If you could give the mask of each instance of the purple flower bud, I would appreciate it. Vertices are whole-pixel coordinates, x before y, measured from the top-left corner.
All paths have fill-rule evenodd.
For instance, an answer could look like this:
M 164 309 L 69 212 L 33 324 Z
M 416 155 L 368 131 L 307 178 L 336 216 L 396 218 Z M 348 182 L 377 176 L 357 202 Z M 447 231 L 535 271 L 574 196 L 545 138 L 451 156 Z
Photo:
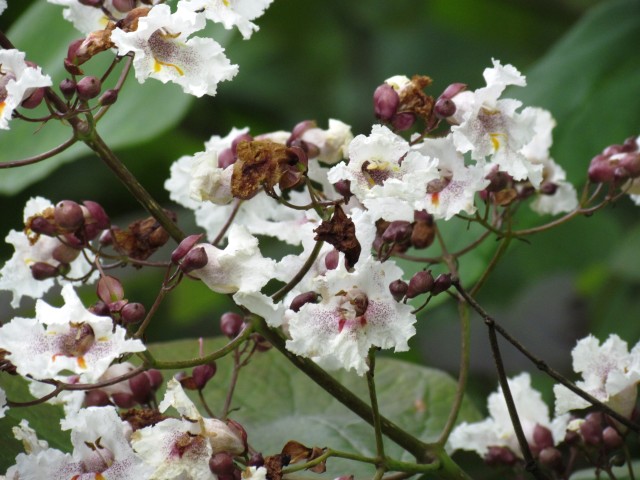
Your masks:
M 111 397 L 112 401 L 120 408 L 132 408 L 138 403 L 132 394 L 121 392 L 113 393 L 112 392 Z
M 310 303 L 317 303 L 320 295 L 313 291 L 309 291 L 304 293 L 297 295 L 292 301 L 289 308 L 295 312 L 298 312 L 305 304 Z
M 121 282 L 115 277 L 105 275 L 100 278 L 97 285 L 97 295 L 104 303 L 109 304 L 124 299 L 124 291 Z
M 432 295 L 437 295 L 449 289 L 452 283 L 451 280 L 451 274 L 447 273 L 439 274 L 434 281 L 433 286 L 431 290 Z
M 538 424 L 534 427 L 533 436 L 533 440 L 536 447 L 540 450 L 550 447 L 554 445 L 552 433 L 548 428 Z
M 595 446 L 602 444 L 602 434 L 603 430 L 601 425 L 597 423 L 586 420 L 586 421 L 580 424 L 580 433 L 585 443 L 585 444 Z
M 116 102 L 118 98 L 118 94 L 119 94 L 117 89 L 109 89 L 105 91 L 105 93 L 100 97 L 99 101 L 100 105 L 105 106 L 111 105 L 115 103 Z
M 131 390 L 133 397 L 137 403 L 147 403 L 151 396 L 152 391 L 151 384 L 149 377 L 142 372 L 137 375 L 129 379 L 129 386 Z
M 623 437 L 617 432 L 615 428 L 611 426 L 607 426 L 602 433 L 602 438 L 606 449 L 610 450 L 614 450 L 620 448 L 624 442 Z
M 390 292 L 395 300 L 399 302 L 404 298 L 407 293 L 409 286 L 407 283 L 400 279 L 390 282 L 389 288 Z
M 588 171 L 589 180 L 594 183 L 606 183 L 614 180 L 614 172 L 615 168 L 604 155 L 598 155 L 592 159 Z
M 235 163 L 237 159 L 230 147 L 221 151 L 218 155 L 218 167 L 224 169 L 231 165 Z
M 263 466 L 265 462 L 263 455 L 259 452 L 257 452 L 250 457 L 248 462 L 247 463 L 248 466 L 252 466 L 259 467 Z
M 107 393 L 102 390 L 98 389 L 94 389 L 85 392 L 85 397 L 83 403 L 85 407 L 96 406 L 98 407 L 110 405 L 110 401 Z
M 222 453 L 217 453 L 212 456 L 209 461 L 209 466 L 212 473 L 218 476 L 225 475 L 231 475 L 235 468 L 233 458 L 230 454 L 225 452 L 220 452 Z
M 26 99 L 21 102 L 21 106 L 28 109 L 33 109 L 40 105 L 44 97 L 45 91 L 44 87 L 38 88 L 32 93 Z
M 546 195 L 554 195 L 558 189 L 558 185 L 556 183 L 550 182 L 543 182 L 541 185 L 539 190 L 541 194 Z
M 112 5 L 113 3 L 114 8 L 121 12 L 125 13 L 128 12 L 133 9 L 136 5 L 136 1 L 134 0 L 112 0 Z
M 232 152 L 235 157 L 237 154 L 237 147 L 239 143 L 244 142 L 249 142 L 253 141 L 253 137 L 249 134 L 248 133 L 244 133 L 235 138 L 232 142 L 231 147 Z
M 161 385 L 163 381 L 163 376 L 161 372 L 159 370 L 155 369 L 150 369 L 145 372 L 144 372 L 149 378 L 151 387 L 154 391 L 158 389 Z
M 419 211 L 414 211 L 414 221 L 421 221 L 429 224 L 433 224 L 434 218 L 432 214 L 429 214 L 426 210 L 423 210 Z
M 439 98 L 445 98 L 450 99 L 454 97 L 459 93 L 466 89 L 467 85 L 462 83 L 453 83 L 448 86 L 440 96 Z
M 49 236 L 55 236 L 57 233 L 56 226 L 51 223 L 43 217 L 38 216 L 32 218 L 30 222 L 29 227 L 34 233 L 41 234 Z
M 352 193 L 350 190 L 350 181 L 348 180 L 340 180 L 334 184 L 334 188 L 336 189 L 337 193 L 344 197 L 344 198 L 348 200 L 352 195 Z
M 329 270 L 334 270 L 338 267 L 339 261 L 339 251 L 334 248 L 335 249 L 333 249 L 327 253 L 324 259 L 325 267 Z
M 84 222 L 84 213 L 78 203 L 70 200 L 60 201 L 55 207 L 54 212 L 54 218 L 57 225 L 64 230 L 73 231 L 82 226 Z
M 305 132 L 310 129 L 318 127 L 317 126 L 316 122 L 312 120 L 306 120 L 302 121 L 295 125 L 287 142 L 288 147 L 294 140 L 300 139 Z
M 97 8 L 101 6 L 103 2 L 103 0 L 79 0 L 79 3 L 86 6 L 95 7 Z
M 78 98 L 85 101 L 89 100 L 98 96 L 100 93 L 102 86 L 100 81 L 97 77 L 93 76 L 86 76 L 79 80 L 77 84 L 77 90 Z
M 257 334 L 253 334 L 252 333 L 251 338 L 255 343 L 256 349 L 259 352 L 265 352 L 271 349 L 272 347 L 271 343 L 265 338 L 261 335 Z
M 135 302 L 131 303 L 128 303 L 121 309 L 120 314 L 122 322 L 126 324 L 134 324 L 139 322 L 143 320 L 146 314 L 146 308 L 140 303 Z
M 176 249 L 172 252 L 171 257 L 171 262 L 176 264 L 192 249 L 195 244 L 197 244 L 204 235 L 205 234 L 194 234 L 188 236 L 182 240 Z
M 563 461 L 561 452 L 556 448 L 552 447 L 548 447 L 541 450 L 538 457 L 540 464 L 558 472 L 561 471 L 563 465 Z
M 434 111 L 437 118 L 444 119 L 449 117 L 456 113 L 456 106 L 454 102 L 449 98 L 444 98 L 440 97 L 436 102 L 434 106 Z
M 107 304 L 99 299 L 94 305 L 90 306 L 88 310 L 95 315 L 100 316 L 109 316 L 110 314 L 110 310 Z
M 53 259 L 61 263 L 69 264 L 79 256 L 80 250 L 71 247 L 65 244 L 60 244 L 53 250 L 52 255 Z
M 396 115 L 392 118 L 391 123 L 393 127 L 396 131 L 404 131 L 412 127 L 415 122 L 415 116 L 411 113 L 403 112 Z
M 395 242 L 401 242 L 407 240 L 411 236 L 412 228 L 411 224 L 407 221 L 392 221 L 385 230 L 382 236 L 383 241 L 388 243 Z
M 60 273 L 57 267 L 55 267 L 44 262 L 36 262 L 30 266 L 31 273 L 34 279 L 39 280 L 44 280 L 50 278 L 56 277 Z
M 226 312 L 221 316 L 220 321 L 220 329 L 224 335 L 231 339 L 237 337 L 243 329 L 245 324 L 242 316 L 236 313 L 232 312 Z
M 619 165 L 626 170 L 631 178 L 635 178 L 640 176 L 640 154 L 636 152 L 625 154 L 619 161 Z
M 71 79 L 65 79 L 60 82 L 59 88 L 66 100 L 70 100 L 76 93 L 77 85 L 75 81 Z
M 398 93 L 394 89 L 393 87 L 385 83 L 376 88 L 373 96 L 374 110 L 376 117 L 385 122 L 389 122 L 397 112 L 400 101 Z
M 106 230 L 101 235 L 99 239 L 99 243 L 104 246 L 108 246 L 112 244 L 113 242 L 113 236 L 111 232 L 112 231 Z
M 243 453 L 248 450 L 248 445 L 247 440 L 248 438 L 247 433 L 243 426 L 239 423 L 231 419 L 227 419 L 227 425 L 237 436 L 241 440 L 243 444 L 245 449 Z
M 104 230 L 110 228 L 110 220 L 108 216 L 102 206 L 96 202 L 88 200 L 84 200 L 83 204 L 87 210 L 90 218 L 84 220 L 93 222 L 99 230 Z
M 203 247 L 198 247 L 191 249 L 183 259 L 180 265 L 181 270 L 185 273 L 200 269 L 207 265 L 208 261 L 208 257 L 206 252 Z
M 494 446 L 490 446 L 484 458 L 485 464 L 492 466 L 509 466 L 513 465 L 518 462 L 518 457 L 507 447 Z
M 421 294 L 431 291 L 434 285 L 434 280 L 430 270 L 417 272 L 410 280 L 406 294 L 406 298 L 413 298 Z
M 193 379 L 198 390 L 202 390 L 206 385 L 209 380 L 214 376 L 217 370 L 216 362 L 211 362 L 210 364 L 206 364 L 197 366 L 193 368 L 192 375 Z

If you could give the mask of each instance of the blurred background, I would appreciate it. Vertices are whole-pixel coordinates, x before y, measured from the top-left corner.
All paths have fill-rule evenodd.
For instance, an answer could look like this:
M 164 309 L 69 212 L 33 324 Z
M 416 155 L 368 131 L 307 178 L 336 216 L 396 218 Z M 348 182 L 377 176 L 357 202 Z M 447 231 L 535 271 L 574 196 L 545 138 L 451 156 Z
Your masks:
M 590 159 L 608 145 L 640 133 L 639 89 L 640 2 L 591 0 L 375 0 L 366 2 L 277 0 L 257 22 L 261 29 L 245 42 L 239 35 L 227 36 L 226 55 L 241 68 L 236 79 L 219 85 L 218 96 L 186 102 L 157 134 L 142 143 L 122 142 L 115 151 L 157 200 L 178 213 L 180 225 L 190 234 L 196 231 L 190 214 L 171 203 L 163 186 L 173 160 L 203 150 L 203 144 L 212 134 L 226 135 L 232 127 L 249 126 L 254 134 L 290 128 L 301 120 L 314 119 L 322 126 L 332 117 L 352 125 L 354 134 L 368 133 L 374 121 L 371 96 L 376 87 L 393 74 L 427 74 L 435 80 L 429 92 L 436 97 L 451 82 L 464 82 L 472 89 L 485 85 L 481 74 L 494 58 L 512 64 L 528 76 L 529 87 L 508 94 L 551 110 L 558 121 L 553 156 L 568 172 L 569 180 L 582 186 Z M 570 371 L 570 351 L 576 340 L 591 332 L 602 340 L 615 331 L 634 345 L 640 333 L 638 209 L 626 198 L 614 207 L 513 245 L 478 297 L 486 309 L 536 353 L 563 372 Z M 20 188 L 0 169 L 0 232 L 21 228 L 23 206 L 29 197 L 41 194 L 55 203 L 63 199 L 98 201 L 119 226 L 146 215 L 107 169 L 84 149 L 58 167 L 49 175 Z M 184 282 L 163 304 L 148 335 L 152 341 L 218 334 L 218 316 L 232 305 L 196 282 Z M 413 350 L 404 358 L 457 373 L 459 330 L 455 304 L 443 302 L 421 313 Z M 480 408 L 487 393 L 496 389 L 496 381 L 483 323 L 474 321 L 472 369 Z M 160 285 L 162 273 L 121 271 L 127 297 L 150 307 Z M 151 119 L 158 114 L 159 105 L 184 97 L 178 87 L 161 84 L 157 98 L 142 97 L 129 105 Z M 0 26 L 4 32 L 35 2 L 9 0 L 9 8 L 0 18 Z M 9 308 L 10 295 L 0 291 L 0 320 L 6 322 L 15 315 L 32 316 L 32 304 L 24 300 L 18 313 Z M 43 54 L 45 44 L 57 41 L 43 33 L 18 31 L 25 42 L 40 47 L 40 53 L 27 50 L 29 59 Z M 108 142 L 120 132 L 144 133 L 145 122 L 121 122 L 104 136 Z M 509 374 L 534 369 L 521 357 L 505 347 Z M 6 153 L 18 143 L 10 131 L 0 131 L 0 161 L 15 160 Z M 479 256 L 469 258 L 471 278 L 493 250 L 490 244 Z M 45 22 L 71 29 L 59 16 L 60 8 L 52 6 Z M 530 225 L 550 220 L 524 214 L 520 225 Z M 0 261 L 12 256 L 11 246 L 0 243 Z M 549 392 L 549 384 L 539 375 L 533 383 Z M 89 304 L 94 298 L 91 286 L 83 290 Z M 125 88 L 135 87 L 133 76 Z

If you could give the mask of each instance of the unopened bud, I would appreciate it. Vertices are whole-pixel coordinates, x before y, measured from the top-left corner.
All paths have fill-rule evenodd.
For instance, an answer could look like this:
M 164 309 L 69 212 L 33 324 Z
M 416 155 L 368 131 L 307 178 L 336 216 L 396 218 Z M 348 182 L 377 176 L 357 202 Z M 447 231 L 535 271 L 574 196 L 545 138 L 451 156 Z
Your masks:
M 257 334 L 252 334 L 251 337 L 255 343 L 256 349 L 259 352 L 265 352 L 271 349 L 272 347 L 271 343 L 265 338 L 261 335 Z
M 97 295 L 104 303 L 109 304 L 124 299 L 124 291 L 121 282 L 115 277 L 104 275 L 98 280 L 96 291 Z
M 417 221 L 413 226 L 410 239 L 411 244 L 414 248 L 421 249 L 426 248 L 433 244 L 435 238 L 436 230 L 432 222 Z
M 439 98 L 446 98 L 450 99 L 454 97 L 459 93 L 465 90 L 467 86 L 466 84 L 460 83 L 453 83 L 448 86 L 444 91 Z
M 407 293 L 409 286 L 407 283 L 400 279 L 390 282 L 389 288 L 390 292 L 395 300 L 399 302 L 404 298 Z
M 99 389 L 94 389 L 85 392 L 85 397 L 83 403 L 85 407 L 89 407 L 93 406 L 100 407 L 110 405 L 110 401 L 107 393 Z
M 44 262 L 36 262 L 30 266 L 31 273 L 34 279 L 39 280 L 43 280 L 56 277 L 60 273 L 57 267 L 55 267 Z
M 131 303 L 128 303 L 121 309 L 120 314 L 122 322 L 126 324 L 134 324 L 139 322 L 143 320 L 146 314 L 146 308 L 140 303 L 135 302 Z
M 115 103 L 117 101 L 118 97 L 118 90 L 114 89 L 109 89 L 105 91 L 105 93 L 100 97 L 99 101 L 100 105 L 105 106 L 111 105 Z
M 37 234 L 41 234 L 49 236 L 55 236 L 57 233 L 56 226 L 43 217 L 39 216 L 31 218 L 29 225 L 30 230 Z
M 348 200 L 351 197 L 352 193 L 350 190 L 350 181 L 348 180 L 340 180 L 334 184 L 334 188 L 336 189 L 336 192 Z
M 456 110 L 456 106 L 454 102 L 450 99 L 440 97 L 436 102 L 434 106 L 434 112 L 438 118 L 442 119 L 447 118 L 455 114 Z
M 116 405 L 120 408 L 132 408 L 138 403 L 132 394 L 120 392 L 110 394 L 111 398 Z
M 312 120 L 306 120 L 302 121 L 295 125 L 291 132 L 291 134 L 287 144 L 288 145 L 295 140 L 300 139 L 304 133 L 308 130 L 313 128 L 317 128 L 316 122 Z
M 143 371 L 137 375 L 129 379 L 129 386 L 131 390 L 133 397 L 137 403 L 147 403 L 151 395 L 152 389 L 150 379 Z
M 489 446 L 487 452 L 485 455 L 484 460 L 487 465 L 494 466 L 509 466 L 513 465 L 518 462 L 518 458 L 508 447 L 493 446 Z
M 59 262 L 68 264 L 75 260 L 80 254 L 80 250 L 71 247 L 65 244 L 60 244 L 53 250 L 52 254 L 52 258 Z
M 339 251 L 335 248 L 333 249 L 327 253 L 324 259 L 325 267 L 329 270 L 334 270 L 338 267 L 339 263 Z
M 590 421 L 585 421 L 579 426 L 580 433 L 586 445 L 598 446 L 602 441 L 602 429 L 601 425 Z
M 97 77 L 93 76 L 86 76 L 79 80 L 77 84 L 77 88 L 78 98 L 85 101 L 97 97 L 100 93 L 102 87 L 100 81 Z
M 38 88 L 25 99 L 21 102 L 21 106 L 28 109 L 33 109 L 40 105 L 44 97 L 45 91 L 44 87 Z
M 541 450 L 538 457 L 539 461 L 542 465 L 547 467 L 555 471 L 560 471 L 563 465 L 563 461 L 561 452 L 556 448 L 552 447 L 548 447 Z
M 636 152 L 631 153 L 627 153 L 620 159 L 619 163 L 620 167 L 624 168 L 628 173 L 631 178 L 635 178 L 640 176 L 640 155 Z
M 447 273 L 439 274 L 434 281 L 433 286 L 431 290 L 432 295 L 437 295 L 449 289 L 452 283 L 451 278 L 451 274 Z
M 59 88 L 65 99 L 69 100 L 75 95 L 76 91 L 77 85 L 75 81 L 71 79 L 65 79 L 60 82 Z
M 289 308 L 295 312 L 298 312 L 305 304 L 310 303 L 317 303 L 319 296 L 315 291 L 309 291 L 304 293 L 297 295 L 292 301 Z
M 259 452 L 257 452 L 252 455 L 247 463 L 248 466 L 252 466 L 259 467 L 263 466 L 265 462 L 263 455 Z
M 226 312 L 221 316 L 220 321 L 220 329 L 224 335 L 231 339 L 237 337 L 244 327 L 244 318 L 240 315 L 236 313 L 232 312 Z
M 543 426 L 537 423 L 533 432 L 533 440 L 536 447 L 540 450 L 553 446 L 554 444 L 552 433 L 549 428 Z
M 543 182 L 540 186 L 539 190 L 541 194 L 546 195 L 554 195 L 558 189 L 558 185 L 556 183 L 550 182 Z
M 193 368 L 192 375 L 195 384 L 198 390 L 202 390 L 206 385 L 209 380 L 215 375 L 217 368 L 215 362 L 210 362 L 212 363 L 197 366 Z
M 150 369 L 145 372 L 144 372 L 148 377 L 149 378 L 151 387 L 154 391 L 158 389 L 161 385 L 163 381 L 163 376 L 161 372 L 159 370 L 155 369 Z
M 219 476 L 226 475 L 231 475 L 235 468 L 233 458 L 230 454 L 225 452 L 220 452 L 222 453 L 217 453 L 212 456 L 209 461 L 209 467 L 211 471 L 215 475 Z
M 395 115 L 391 121 L 392 125 L 396 131 L 403 131 L 408 129 L 412 127 L 415 122 L 415 117 L 412 113 L 405 112 Z
M 84 221 L 94 223 L 96 227 L 100 230 L 104 230 L 110 228 L 110 220 L 108 216 L 102 206 L 96 202 L 87 200 L 82 202 L 87 210 L 90 218 Z
M 197 244 L 203 236 L 203 234 L 194 234 L 188 236 L 182 240 L 176 249 L 172 252 L 171 257 L 171 262 L 176 264 L 191 251 L 195 244 Z
M 54 218 L 57 225 L 65 230 L 74 231 L 83 225 L 84 221 L 84 214 L 79 204 L 70 200 L 60 201 L 55 207 L 54 212 Z
M 611 165 L 608 159 L 602 155 L 598 155 L 592 159 L 588 171 L 589 180 L 594 183 L 605 183 L 613 181 L 615 176 L 614 172 L 615 166 Z
M 611 426 L 607 426 L 602 433 L 602 439 L 605 446 L 608 450 L 614 450 L 620 448 L 624 442 L 623 437 L 617 432 L 615 428 Z
M 413 298 L 421 294 L 431 291 L 434 285 L 434 280 L 430 270 L 417 272 L 410 280 L 406 294 L 406 298 Z
M 238 157 L 235 157 L 230 147 L 221 151 L 218 155 L 218 167 L 224 169 L 231 165 L 235 163 Z
M 402 242 L 406 240 L 410 237 L 412 230 L 411 224 L 407 221 L 392 221 L 385 230 L 382 236 L 383 241 L 388 243 L 397 242 Z
M 90 307 L 89 306 L 89 311 L 95 315 L 100 316 L 109 316 L 110 314 L 110 310 L 108 305 L 104 302 L 100 300 Z
M 86 6 L 95 7 L 97 8 L 101 6 L 103 2 L 103 0 L 79 0 L 79 3 Z
M 397 112 L 400 101 L 398 94 L 392 86 L 386 83 L 384 83 L 376 88 L 373 96 L 374 110 L 376 117 L 385 122 L 390 121 Z
M 507 188 L 511 179 L 511 176 L 505 172 L 498 170 L 497 167 L 491 170 L 484 178 L 490 181 L 490 182 L 486 189 L 487 191 L 492 192 L 497 192 Z
M 208 257 L 206 252 L 203 247 L 197 247 L 190 250 L 181 262 L 180 267 L 184 273 L 188 273 L 192 271 L 200 269 L 207 265 L 208 261 Z
M 135 0 L 112 0 L 112 5 L 113 3 L 114 8 L 121 12 L 126 13 L 135 8 L 136 4 Z

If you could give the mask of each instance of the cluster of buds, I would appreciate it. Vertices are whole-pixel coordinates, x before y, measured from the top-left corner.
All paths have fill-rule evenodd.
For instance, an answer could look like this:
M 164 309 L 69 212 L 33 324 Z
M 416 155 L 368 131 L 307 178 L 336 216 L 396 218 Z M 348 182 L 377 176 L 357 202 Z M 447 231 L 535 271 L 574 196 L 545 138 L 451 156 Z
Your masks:
M 535 194 L 546 195 L 554 195 L 558 189 L 558 185 L 552 181 L 544 179 L 537 189 L 527 180 L 523 181 L 515 181 L 511 175 L 494 167 L 484 178 L 490 181 L 488 186 L 480 192 L 480 196 L 484 201 L 501 206 L 507 206 L 511 204 L 515 201 L 523 201 Z
M 594 157 L 591 161 L 588 171 L 590 181 L 596 183 L 615 183 L 619 184 L 627 180 L 637 178 L 640 174 L 640 147 L 638 141 L 639 137 L 630 137 L 624 141 L 621 145 L 617 144 L 606 147 L 602 152 Z
M 456 112 L 456 107 L 452 100 L 454 96 L 466 89 L 466 84 L 458 83 L 450 84 L 437 99 L 424 93 L 424 88 L 430 86 L 432 81 L 429 77 L 415 75 L 410 79 L 403 76 L 395 76 L 388 79 L 375 90 L 373 97 L 375 115 L 381 121 L 389 124 L 397 131 L 409 130 L 415 123 L 418 118 L 422 119 L 427 131 L 435 130 L 441 120 L 452 116 Z
M 451 274 L 447 273 L 443 273 L 434 278 L 430 270 L 416 272 L 408 283 L 400 279 L 394 281 L 389 285 L 389 289 L 395 300 L 399 302 L 407 299 L 411 299 L 423 294 L 429 293 L 431 296 L 435 296 L 449 289 L 452 284 Z
M 90 241 L 94 239 L 102 232 L 110 227 L 110 221 L 104 210 L 98 203 L 91 201 L 85 201 L 82 205 L 70 200 L 65 200 L 58 203 L 55 207 L 47 209 L 37 215 L 30 217 L 26 222 L 25 231 L 32 244 L 36 243 L 40 235 L 54 237 L 60 240 L 60 244 L 52 251 L 52 259 L 59 263 L 55 265 L 45 262 L 36 262 L 30 266 L 33 277 L 38 280 L 43 280 L 67 273 L 71 262 L 77 258 L 83 248 L 87 247 Z
M 146 309 L 141 303 L 135 302 L 130 302 L 126 299 L 123 287 L 120 281 L 113 276 L 103 275 L 98 282 L 97 287 L 97 295 L 100 300 L 90 308 L 91 312 L 100 316 L 110 316 L 116 324 L 129 325 L 137 323 L 143 320 L 146 314 Z
M 155 397 L 155 393 L 163 383 L 163 377 L 160 371 L 153 369 L 149 369 L 134 376 L 128 379 L 112 385 L 90 390 L 85 393 L 84 406 L 101 406 L 114 405 L 120 408 L 132 408 L 138 405 L 148 405 L 154 401 Z M 126 375 L 134 370 L 134 366 L 127 362 L 111 365 L 107 370 L 100 378 L 100 382 L 105 382 L 120 376 Z
M 577 419 L 570 423 L 568 429 L 566 439 L 567 443 L 575 445 L 589 453 L 602 453 L 605 455 L 596 455 L 593 457 L 605 457 L 609 454 L 621 448 L 624 442 L 624 435 L 619 431 L 620 426 L 608 416 L 600 412 L 591 412 L 583 419 Z
M 415 211 L 413 222 L 403 221 L 396 221 L 390 222 L 379 220 L 376 224 L 376 237 L 373 244 L 373 248 L 377 251 L 378 257 L 383 261 L 396 253 L 405 253 L 409 248 L 422 249 L 429 247 L 433 243 L 435 236 L 436 228 L 433 216 L 424 211 Z

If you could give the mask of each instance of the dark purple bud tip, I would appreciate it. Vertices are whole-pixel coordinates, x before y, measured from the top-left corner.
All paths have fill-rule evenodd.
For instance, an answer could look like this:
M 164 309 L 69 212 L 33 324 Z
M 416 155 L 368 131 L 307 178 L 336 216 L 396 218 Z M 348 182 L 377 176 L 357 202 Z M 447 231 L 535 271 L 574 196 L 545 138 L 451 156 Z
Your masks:
M 506 447 L 494 446 L 490 446 L 484 458 L 485 464 L 492 466 L 510 466 L 515 464 L 518 462 L 518 458 L 510 449 Z
M 448 86 L 440 96 L 439 98 L 444 98 L 451 99 L 461 92 L 466 89 L 467 85 L 462 83 L 453 83 Z
M 116 9 L 121 12 L 125 13 L 131 11 L 136 5 L 136 1 L 134 0 L 113 0 L 112 3 L 115 9 Z
M 433 286 L 431 290 L 432 295 L 437 295 L 447 290 L 451 287 L 452 283 L 451 278 L 451 274 L 446 273 L 438 275 L 434 281 Z
M 79 3 L 86 6 L 95 7 L 97 8 L 101 6 L 103 2 L 103 0 L 79 0 Z
M 533 434 L 533 440 L 536 447 L 540 450 L 550 447 L 554 445 L 552 433 L 548 428 L 543 426 L 539 424 L 536 424 Z
M 245 324 L 244 321 L 244 317 L 236 313 L 232 312 L 226 312 L 221 316 L 220 321 L 220 329 L 224 335 L 231 339 L 237 337 L 243 329 Z
M 558 185 L 556 183 L 550 182 L 543 182 L 540 187 L 540 193 L 544 195 L 554 195 L 558 189 Z
M 212 456 L 209 461 L 209 467 L 212 473 L 218 476 L 225 475 L 231 475 L 235 468 L 233 458 L 230 454 L 225 452 L 220 452 L 222 453 L 217 453 Z
M 100 80 L 96 77 L 92 76 L 87 76 L 79 80 L 77 84 L 77 89 L 78 97 L 82 100 L 89 100 L 98 96 L 102 88 Z
M 607 158 L 602 155 L 598 155 L 592 159 L 588 171 L 589 180 L 594 183 L 606 183 L 614 180 L 614 173 L 615 167 L 609 162 Z
M 99 389 L 94 389 L 85 392 L 84 405 L 86 407 L 94 406 L 99 407 L 110 405 L 110 400 L 107 394 L 103 391 Z
M 327 254 L 324 259 L 325 267 L 329 270 L 334 270 L 338 267 L 339 261 L 339 251 L 334 248 L 330 251 Z
M 97 295 L 104 303 L 109 304 L 124 299 L 124 291 L 121 282 L 117 278 L 106 275 L 100 278 L 98 282 L 96 291 Z
M 411 224 L 407 221 L 392 221 L 389 225 L 385 230 L 382 236 L 383 241 L 388 243 L 397 242 L 401 242 L 410 238 L 412 230 Z
M 193 379 L 198 390 L 200 390 L 204 388 L 209 380 L 216 374 L 217 368 L 215 362 L 208 364 L 200 365 L 193 368 L 192 375 Z
M 591 421 L 585 420 L 586 421 L 580 424 L 580 433 L 585 443 L 585 444 L 595 446 L 600 445 L 602 441 L 602 434 L 603 430 L 601 425 Z
M 150 379 L 143 371 L 137 375 L 129 379 L 129 386 L 131 390 L 133 397 L 137 403 L 147 403 L 150 398 L 152 393 L 152 389 Z
M 390 292 L 395 300 L 399 302 L 404 298 L 407 293 L 409 286 L 407 283 L 400 279 L 390 282 L 389 288 Z
M 334 188 L 336 189 L 337 193 L 344 197 L 345 199 L 349 199 L 351 197 L 352 193 L 350 190 L 350 181 L 348 180 L 340 180 L 334 184 Z
M 133 324 L 137 323 L 141 321 L 145 318 L 146 312 L 146 308 L 140 303 L 135 302 L 131 303 L 127 303 L 120 312 L 121 318 L 124 324 Z
M 154 391 L 158 389 L 162 384 L 163 382 L 163 375 L 159 370 L 155 369 L 150 369 L 144 372 L 149 378 L 151 387 Z
M 100 230 L 104 230 L 110 228 L 110 219 L 101 205 L 93 201 L 87 200 L 82 202 L 89 214 L 90 219 L 84 219 L 88 222 L 94 223 L 96 227 Z
M 76 94 L 77 86 L 76 81 L 69 79 L 65 79 L 60 83 L 59 88 L 65 99 L 69 100 Z
M 208 261 L 208 257 L 203 247 L 197 247 L 190 250 L 186 255 L 180 265 L 181 270 L 185 273 L 200 269 L 207 265 Z
M 455 114 L 456 110 L 456 106 L 454 102 L 449 98 L 444 98 L 440 97 L 436 102 L 434 107 L 434 111 L 437 117 L 441 119 L 447 118 Z
M 640 176 L 640 153 L 635 152 L 625 154 L 620 160 L 619 163 L 620 167 L 624 168 L 628 173 L 631 178 L 635 178 Z
M 120 408 L 132 408 L 138 403 L 132 394 L 119 392 L 117 393 L 113 393 L 111 396 L 112 401 Z
M 177 264 L 200 240 L 203 236 L 203 234 L 194 234 L 186 237 L 185 239 L 181 241 L 177 248 L 172 252 L 171 257 L 171 263 Z
M 57 234 L 56 227 L 46 219 L 43 217 L 33 217 L 30 222 L 29 227 L 34 233 L 46 235 L 50 236 L 54 236 Z
M 559 472 L 562 470 L 563 462 L 562 455 L 560 451 L 556 448 L 548 447 L 541 450 L 538 457 L 539 461 L 542 465 Z
M 419 211 L 414 211 L 414 221 L 419 221 L 424 222 L 430 225 L 432 225 L 434 221 L 434 218 L 432 214 L 429 214 L 426 210 L 423 210 Z
M 44 87 L 40 87 L 35 90 L 29 97 L 22 101 L 21 106 L 28 109 L 33 109 L 40 105 L 44 97 L 45 91 Z
M 412 127 L 415 122 L 415 117 L 412 113 L 404 112 L 396 115 L 392 118 L 391 123 L 393 127 L 396 131 L 403 131 L 408 129 Z
M 100 300 L 95 303 L 95 304 L 90 307 L 89 306 L 89 311 L 95 315 L 100 316 L 109 316 L 110 314 L 110 310 L 108 305 L 104 302 Z
M 623 445 L 624 441 L 623 437 L 617 432 L 615 428 L 611 426 L 607 426 L 602 433 L 602 439 L 606 449 L 610 450 L 614 450 L 619 448 Z
M 44 262 L 36 262 L 30 266 L 31 273 L 34 279 L 39 280 L 43 280 L 56 277 L 59 273 L 58 268 L 48 264 Z
M 317 303 L 320 295 L 313 291 L 309 291 L 298 295 L 292 300 L 290 307 L 294 312 L 298 312 L 305 304 L 310 303 Z
M 251 456 L 247 464 L 248 466 L 252 466 L 259 467 L 263 466 L 265 462 L 263 455 L 259 451 Z
M 82 226 L 84 222 L 84 213 L 78 203 L 70 200 L 60 201 L 55 207 L 54 212 L 54 218 L 57 225 L 64 230 L 73 231 Z
M 388 84 L 385 83 L 376 88 L 373 96 L 374 110 L 376 117 L 383 121 L 388 122 L 392 119 L 397 112 L 400 101 L 398 93 Z
M 117 101 L 118 97 L 118 90 L 114 89 L 109 89 L 105 91 L 105 93 L 100 97 L 99 101 L 100 105 L 105 106 L 111 105 L 115 103 Z
M 417 272 L 410 280 L 406 294 L 406 298 L 413 298 L 421 294 L 431 291 L 434 285 L 434 280 L 430 270 Z

